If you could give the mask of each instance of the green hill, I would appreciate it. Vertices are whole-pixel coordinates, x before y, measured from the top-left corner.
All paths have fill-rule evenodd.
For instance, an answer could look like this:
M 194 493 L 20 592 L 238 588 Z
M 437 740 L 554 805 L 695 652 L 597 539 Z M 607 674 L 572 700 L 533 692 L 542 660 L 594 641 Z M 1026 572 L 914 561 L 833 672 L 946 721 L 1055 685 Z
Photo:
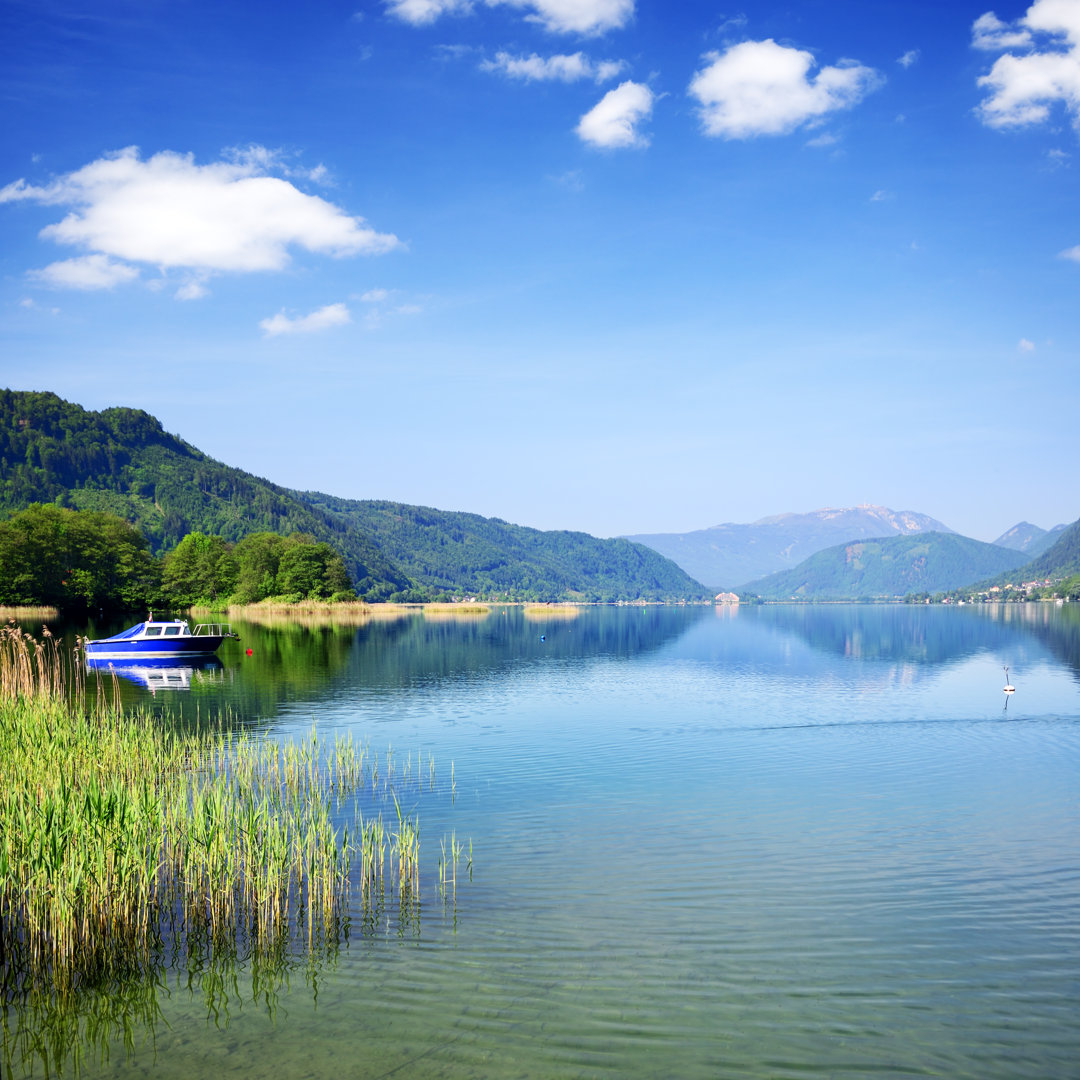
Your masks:
M 21 510 L 33 503 L 55 502 L 74 509 L 108 511 L 138 526 L 155 552 L 172 549 L 191 531 L 236 541 L 255 532 L 308 533 L 338 550 L 359 593 L 367 599 L 429 598 L 440 593 L 494 595 L 551 600 L 581 598 L 597 600 L 678 599 L 702 597 L 704 589 L 662 556 L 624 540 L 600 540 L 579 533 L 543 532 L 480 517 L 385 503 L 349 502 L 318 493 L 297 493 L 212 459 L 177 436 L 166 433 L 157 419 L 140 410 L 119 407 L 93 413 L 50 393 L 0 390 L 0 513 Z
M 0 510 L 20 510 L 35 502 L 55 502 L 74 509 L 108 511 L 138 526 L 154 552 L 173 548 L 188 533 L 197 531 L 235 541 L 254 532 L 309 533 L 341 553 L 358 592 L 377 597 L 410 587 L 409 579 L 363 534 L 299 501 L 292 493 L 261 478 L 217 462 L 183 440 L 164 431 L 158 419 L 140 410 L 119 407 L 92 413 L 51 393 L 1 391 L 0 396 Z
M 1034 558 L 1016 568 L 979 581 L 975 587 L 981 589 L 1026 581 L 1059 580 L 1080 574 L 1080 519 L 1060 531 L 1054 530 L 1058 538 L 1052 545 Z
M 728 523 L 682 534 L 651 534 L 631 535 L 626 538 L 646 545 L 674 561 L 694 578 L 716 589 L 739 589 L 742 584 L 782 570 L 793 570 L 813 554 L 838 544 L 861 540 L 931 532 L 952 532 L 946 525 L 926 515 L 867 504 L 855 507 L 821 509 L 807 513 L 786 513 L 761 519 L 749 524 Z
M 565 599 L 622 601 L 706 598 L 707 591 L 671 561 L 646 547 L 623 539 L 601 540 L 581 532 L 541 531 L 467 513 L 451 512 L 384 501 L 355 501 L 309 492 L 296 494 L 310 506 L 366 533 L 418 585 L 431 590 L 523 599 Z
M 1080 573 L 1080 519 L 1064 530 L 1053 545 L 1022 567 L 1024 579 L 1057 578 L 1067 577 Z
M 1021 565 L 1026 557 L 1021 553 L 954 534 L 925 533 L 914 535 L 842 544 L 817 553 L 792 570 L 779 572 L 749 584 L 746 590 L 767 599 L 832 600 L 896 597 L 915 592 L 935 593 L 962 587 L 987 576 Z

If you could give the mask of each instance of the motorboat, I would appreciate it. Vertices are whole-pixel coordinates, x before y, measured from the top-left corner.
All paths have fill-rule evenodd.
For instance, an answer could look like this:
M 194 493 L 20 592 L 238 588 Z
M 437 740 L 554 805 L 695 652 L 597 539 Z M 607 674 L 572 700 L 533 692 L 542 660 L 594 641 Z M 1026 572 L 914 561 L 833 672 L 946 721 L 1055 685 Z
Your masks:
M 112 637 L 85 641 L 83 647 L 87 661 L 182 658 L 213 655 L 226 638 L 239 639 L 227 623 L 198 624 L 192 629 L 186 620 L 154 620 L 152 611 L 149 618 Z

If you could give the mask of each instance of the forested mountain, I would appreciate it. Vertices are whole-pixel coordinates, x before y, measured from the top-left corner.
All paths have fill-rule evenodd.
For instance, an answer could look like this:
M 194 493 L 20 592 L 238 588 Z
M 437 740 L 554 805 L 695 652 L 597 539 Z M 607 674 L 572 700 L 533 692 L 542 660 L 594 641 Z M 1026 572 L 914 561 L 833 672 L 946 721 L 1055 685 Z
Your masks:
M 1020 566 L 1024 561 L 1024 554 L 954 534 L 928 533 L 918 535 L 869 540 L 835 546 L 815 554 L 793 570 L 776 573 L 748 585 L 747 590 L 767 599 L 833 600 L 896 597 L 915 592 L 937 593 L 962 587 L 992 574 Z
M 1068 525 L 1058 525 L 1049 531 L 1028 522 L 1020 522 L 993 541 L 994 544 L 1024 553 L 1031 560 L 1047 550 L 1056 542 Z
M 1017 582 L 1067 578 L 1080 573 L 1080 519 L 1069 526 L 1062 527 L 1062 532 L 1055 531 L 1057 538 L 1053 544 L 1034 559 L 1024 563 L 1010 574 L 1001 574 L 979 584 L 990 585 Z
M 827 508 L 808 513 L 789 513 L 764 518 L 750 524 L 729 523 L 682 534 L 640 534 L 627 538 L 647 545 L 675 562 L 694 578 L 714 588 L 732 588 L 782 569 L 793 569 L 811 555 L 839 543 L 863 539 L 931 532 L 951 533 L 948 527 L 928 516 L 907 511 L 896 512 L 881 506 L 863 505 L 850 508 Z
M 337 550 L 359 595 L 367 599 L 428 599 L 442 593 L 553 600 L 575 598 L 610 600 L 698 598 L 704 588 L 656 553 L 623 540 L 600 540 L 578 533 L 546 533 L 480 517 L 385 503 L 353 503 L 317 493 L 300 494 L 214 460 L 178 437 L 165 432 L 157 419 L 140 410 L 119 407 L 92 413 L 51 393 L 0 390 L 0 513 L 21 510 L 34 503 L 54 503 L 73 509 L 109 512 L 137 526 L 154 552 L 173 549 L 187 534 L 200 533 L 234 542 L 256 533 L 305 534 Z
M 295 493 L 311 506 L 366 533 L 418 585 L 437 591 L 459 591 L 480 595 L 508 595 L 520 599 L 618 600 L 704 598 L 708 592 L 669 560 L 642 545 L 623 540 L 601 540 L 580 532 L 542 531 L 462 512 L 451 512 L 384 501 L 352 501 L 312 492 Z
M 233 541 L 256 532 L 305 533 L 330 544 L 341 554 L 358 592 L 378 599 L 411 586 L 407 578 L 364 534 L 300 501 L 292 493 L 261 478 L 217 462 L 183 440 L 164 431 L 158 419 L 140 410 L 119 407 L 92 413 L 51 393 L 1 391 L 0 396 L 0 510 L 19 510 L 35 502 L 55 502 L 74 509 L 108 511 L 138 526 L 154 552 L 175 547 L 188 533 L 199 532 Z

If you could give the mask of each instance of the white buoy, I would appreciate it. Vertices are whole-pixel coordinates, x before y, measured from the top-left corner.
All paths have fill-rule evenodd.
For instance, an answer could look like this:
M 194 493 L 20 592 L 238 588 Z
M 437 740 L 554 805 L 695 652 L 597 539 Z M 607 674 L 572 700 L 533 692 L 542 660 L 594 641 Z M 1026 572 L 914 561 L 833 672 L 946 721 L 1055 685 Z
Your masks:
M 1003 689 L 1005 693 L 1015 693 L 1015 688 L 1009 681 L 1008 675 L 1009 669 L 1008 666 L 1004 667 L 1006 684 Z

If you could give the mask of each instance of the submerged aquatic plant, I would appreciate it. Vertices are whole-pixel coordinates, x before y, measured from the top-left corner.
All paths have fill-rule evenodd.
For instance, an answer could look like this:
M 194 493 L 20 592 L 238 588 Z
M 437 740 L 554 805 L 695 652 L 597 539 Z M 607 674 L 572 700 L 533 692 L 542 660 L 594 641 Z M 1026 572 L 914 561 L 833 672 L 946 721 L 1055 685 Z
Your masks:
M 419 827 L 394 798 L 398 829 L 389 836 L 380 816 L 365 820 L 357 810 L 351 827 L 342 821 L 342 805 L 364 785 L 364 750 L 345 736 L 324 747 L 314 735 L 294 744 L 214 731 L 177 732 L 142 714 L 127 715 L 101 697 L 87 709 L 73 706 L 66 680 L 70 668 L 61 649 L 47 638 L 44 644 L 11 629 L 0 641 L 0 993 L 12 994 L 49 986 L 60 992 L 152 970 L 170 945 L 175 956 L 205 948 L 243 949 L 254 956 L 293 939 L 311 949 L 338 938 L 348 927 L 348 898 L 355 879 L 367 910 L 392 882 L 401 902 L 416 899 L 419 887 Z M 370 755 L 373 793 L 377 785 L 377 755 Z

